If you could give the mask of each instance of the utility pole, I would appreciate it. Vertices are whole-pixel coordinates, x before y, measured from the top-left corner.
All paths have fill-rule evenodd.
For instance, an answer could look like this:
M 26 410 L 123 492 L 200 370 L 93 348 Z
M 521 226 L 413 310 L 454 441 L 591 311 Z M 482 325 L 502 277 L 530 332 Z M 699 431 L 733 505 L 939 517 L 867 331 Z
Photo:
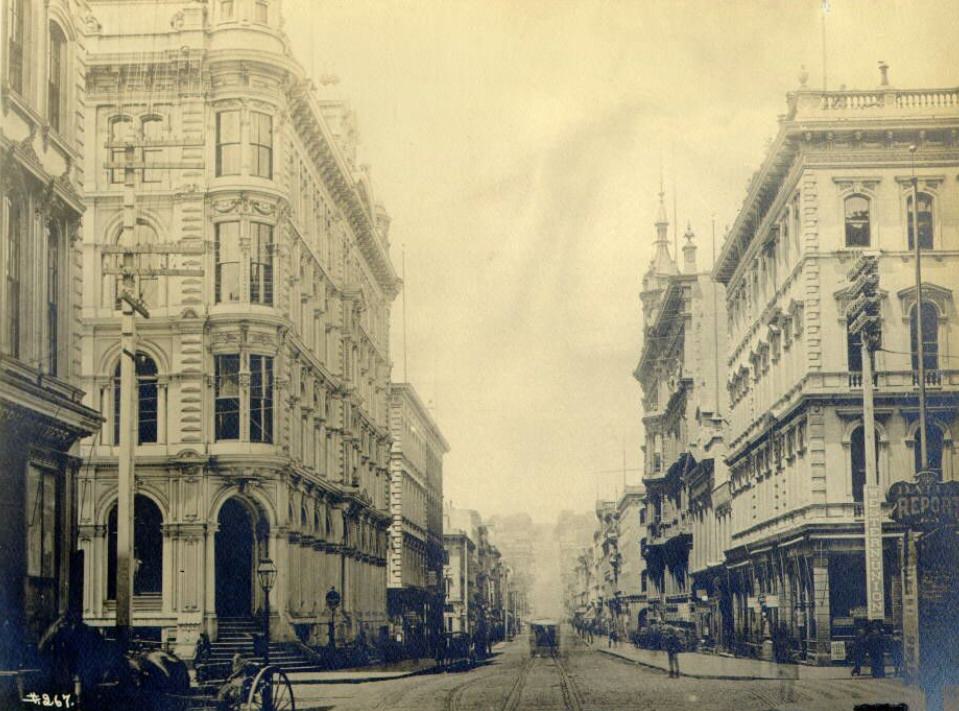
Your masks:
M 926 414 L 925 346 L 924 342 L 922 310 L 923 305 L 922 288 L 921 253 L 920 238 L 918 226 L 918 180 L 915 174 L 915 163 L 914 156 L 917 146 L 912 144 L 909 148 L 912 159 L 912 174 L 911 178 L 912 194 L 912 207 L 911 211 L 912 223 L 911 231 L 912 235 L 915 260 L 916 303 L 915 334 L 917 346 L 917 371 L 919 394 L 920 471 L 925 471 L 928 467 L 928 459 Z
M 129 141 L 124 146 L 124 157 L 121 163 L 107 162 L 107 170 L 124 169 L 123 222 L 121 236 L 117 245 L 104 245 L 100 252 L 105 255 L 120 255 L 120 266 L 104 267 L 103 274 L 121 276 L 122 282 L 118 296 L 122 303 L 121 338 L 121 367 L 120 384 L 117 528 L 116 635 L 124 649 L 131 638 L 133 582 L 135 457 L 137 426 L 137 400 L 136 365 L 137 341 L 135 314 L 148 318 L 150 314 L 139 295 L 139 279 L 143 277 L 166 276 L 204 276 L 203 269 L 138 268 L 137 257 L 144 254 L 203 254 L 203 246 L 191 247 L 175 244 L 157 244 L 139 245 L 135 244 L 136 211 L 136 171 L 195 167 L 187 164 L 167 164 L 147 163 L 136 160 L 137 145 Z
M 878 257 L 863 255 L 848 274 L 852 284 L 853 300 L 849 307 L 850 331 L 859 334 L 861 341 L 863 406 L 864 456 L 866 472 L 863 490 L 864 510 L 864 544 L 866 560 L 867 616 L 869 620 L 883 620 L 885 615 L 883 576 L 883 562 L 881 488 L 879 483 L 876 458 L 873 389 L 873 353 L 880 347 L 881 333 L 881 297 L 879 290 Z

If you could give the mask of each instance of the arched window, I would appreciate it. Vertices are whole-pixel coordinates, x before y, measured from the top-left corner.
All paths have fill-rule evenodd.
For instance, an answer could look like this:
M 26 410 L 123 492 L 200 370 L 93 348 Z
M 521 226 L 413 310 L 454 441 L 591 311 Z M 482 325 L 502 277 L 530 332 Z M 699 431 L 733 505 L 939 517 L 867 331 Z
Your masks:
M 933 249 L 934 224 L 933 219 L 933 198 L 930 194 L 919 192 L 918 197 L 918 224 L 919 244 L 921 249 Z M 907 214 L 908 240 L 909 249 L 914 249 L 913 212 L 913 196 L 909 194 L 906 202 Z
M 144 147 L 142 149 L 143 163 L 147 164 L 161 161 L 163 149 L 158 144 L 163 138 L 163 117 L 155 115 L 150 115 L 141 119 L 141 129 Z M 150 169 L 145 167 L 142 172 L 142 183 L 158 183 L 162 181 L 162 170 Z
M 853 195 L 846 198 L 844 202 L 845 224 L 845 247 L 868 247 L 870 243 L 870 204 L 868 199 L 861 195 Z
M 48 102 L 47 108 L 49 122 L 52 128 L 58 132 L 62 131 L 64 127 L 64 90 L 66 86 L 66 39 L 62 30 L 56 23 L 51 22 L 49 26 L 48 69 L 48 90 L 47 94 Z
M 933 423 L 927 422 L 926 426 L 927 434 L 927 460 L 928 468 L 942 474 L 942 456 L 944 439 L 942 430 Z M 921 432 L 917 429 L 914 439 L 914 455 L 915 473 L 921 471 Z
M 924 353 L 923 363 L 926 371 L 933 371 L 938 369 L 938 340 L 939 320 L 937 308 L 931 303 L 923 302 L 921 317 L 921 330 Z M 917 330 L 917 307 L 913 306 L 910 312 L 910 329 L 912 369 L 918 372 L 919 364 Z
M 866 474 L 865 451 L 864 429 L 861 425 L 853 431 L 850 442 L 851 456 L 851 470 L 852 492 L 854 501 L 859 503 L 863 502 L 863 488 L 866 483 Z M 878 468 L 879 448 L 879 437 L 877 432 L 875 436 L 876 459 Z
M 155 362 L 148 356 L 142 353 L 137 353 L 136 360 L 136 375 L 138 398 L 137 402 L 138 444 L 151 443 L 157 443 L 158 427 L 158 372 Z M 121 364 L 117 363 L 114 375 L 114 443 L 119 445 L 120 437 L 120 407 L 121 395 L 120 388 Z
M 136 495 L 134 501 L 133 534 L 134 538 L 133 583 L 133 593 L 137 595 L 162 593 L 162 567 L 163 550 L 162 515 L 157 505 L 146 496 Z M 108 517 L 107 588 L 107 599 L 116 600 L 117 554 L 117 505 L 113 504 Z
M 159 276 L 137 276 L 138 298 L 149 308 L 161 306 L 164 300 L 160 287 Z M 144 220 L 138 219 L 133 231 L 132 246 L 141 246 L 159 243 L 156 231 Z M 162 268 L 161 255 L 157 254 L 135 254 L 133 258 L 133 263 L 139 270 L 158 269 Z M 116 290 L 115 309 L 119 310 L 123 307 L 120 298 L 123 286 L 123 277 L 119 275 L 116 279 Z M 126 246 L 126 239 L 122 229 L 117 238 L 117 244 Z M 117 266 L 122 266 L 123 256 L 118 256 L 117 261 Z

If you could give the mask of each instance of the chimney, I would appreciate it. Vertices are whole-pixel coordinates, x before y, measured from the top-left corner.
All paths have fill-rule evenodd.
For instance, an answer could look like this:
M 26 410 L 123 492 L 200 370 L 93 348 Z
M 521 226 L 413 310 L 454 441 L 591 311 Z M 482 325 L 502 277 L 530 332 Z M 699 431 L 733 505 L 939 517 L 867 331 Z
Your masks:
M 696 253 L 697 248 L 694 242 L 695 236 L 688 222 L 684 237 L 687 241 L 682 248 L 684 261 L 683 270 L 685 274 L 694 274 L 697 272 Z

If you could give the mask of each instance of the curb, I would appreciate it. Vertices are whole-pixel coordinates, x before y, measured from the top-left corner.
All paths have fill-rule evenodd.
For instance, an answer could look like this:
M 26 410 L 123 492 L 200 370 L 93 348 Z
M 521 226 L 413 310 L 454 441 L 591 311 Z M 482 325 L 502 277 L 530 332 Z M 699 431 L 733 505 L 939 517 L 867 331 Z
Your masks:
M 355 684 L 396 680 L 435 672 L 438 668 L 435 666 L 401 673 L 394 673 L 388 676 L 368 676 L 360 678 L 351 678 L 325 679 L 321 678 L 305 679 L 290 679 L 291 684 L 296 685 L 350 684 Z

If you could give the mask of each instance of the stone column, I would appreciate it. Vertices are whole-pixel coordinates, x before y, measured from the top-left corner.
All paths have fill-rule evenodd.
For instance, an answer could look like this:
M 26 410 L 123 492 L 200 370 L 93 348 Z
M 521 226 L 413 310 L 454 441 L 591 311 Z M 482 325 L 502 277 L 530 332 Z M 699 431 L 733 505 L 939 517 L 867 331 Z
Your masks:
M 205 552 L 203 564 L 204 576 L 204 600 L 202 609 L 205 631 L 210 635 L 211 639 L 216 639 L 217 631 L 216 604 L 215 593 L 216 589 L 215 570 L 215 540 L 218 529 L 218 523 L 214 521 L 207 524 L 205 542 Z
M 812 560 L 813 594 L 812 604 L 815 621 L 815 662 L 819 665 L 827 665 L 831 663 L 831 626 L 828 554 L 823 552 L 815 555 Z

